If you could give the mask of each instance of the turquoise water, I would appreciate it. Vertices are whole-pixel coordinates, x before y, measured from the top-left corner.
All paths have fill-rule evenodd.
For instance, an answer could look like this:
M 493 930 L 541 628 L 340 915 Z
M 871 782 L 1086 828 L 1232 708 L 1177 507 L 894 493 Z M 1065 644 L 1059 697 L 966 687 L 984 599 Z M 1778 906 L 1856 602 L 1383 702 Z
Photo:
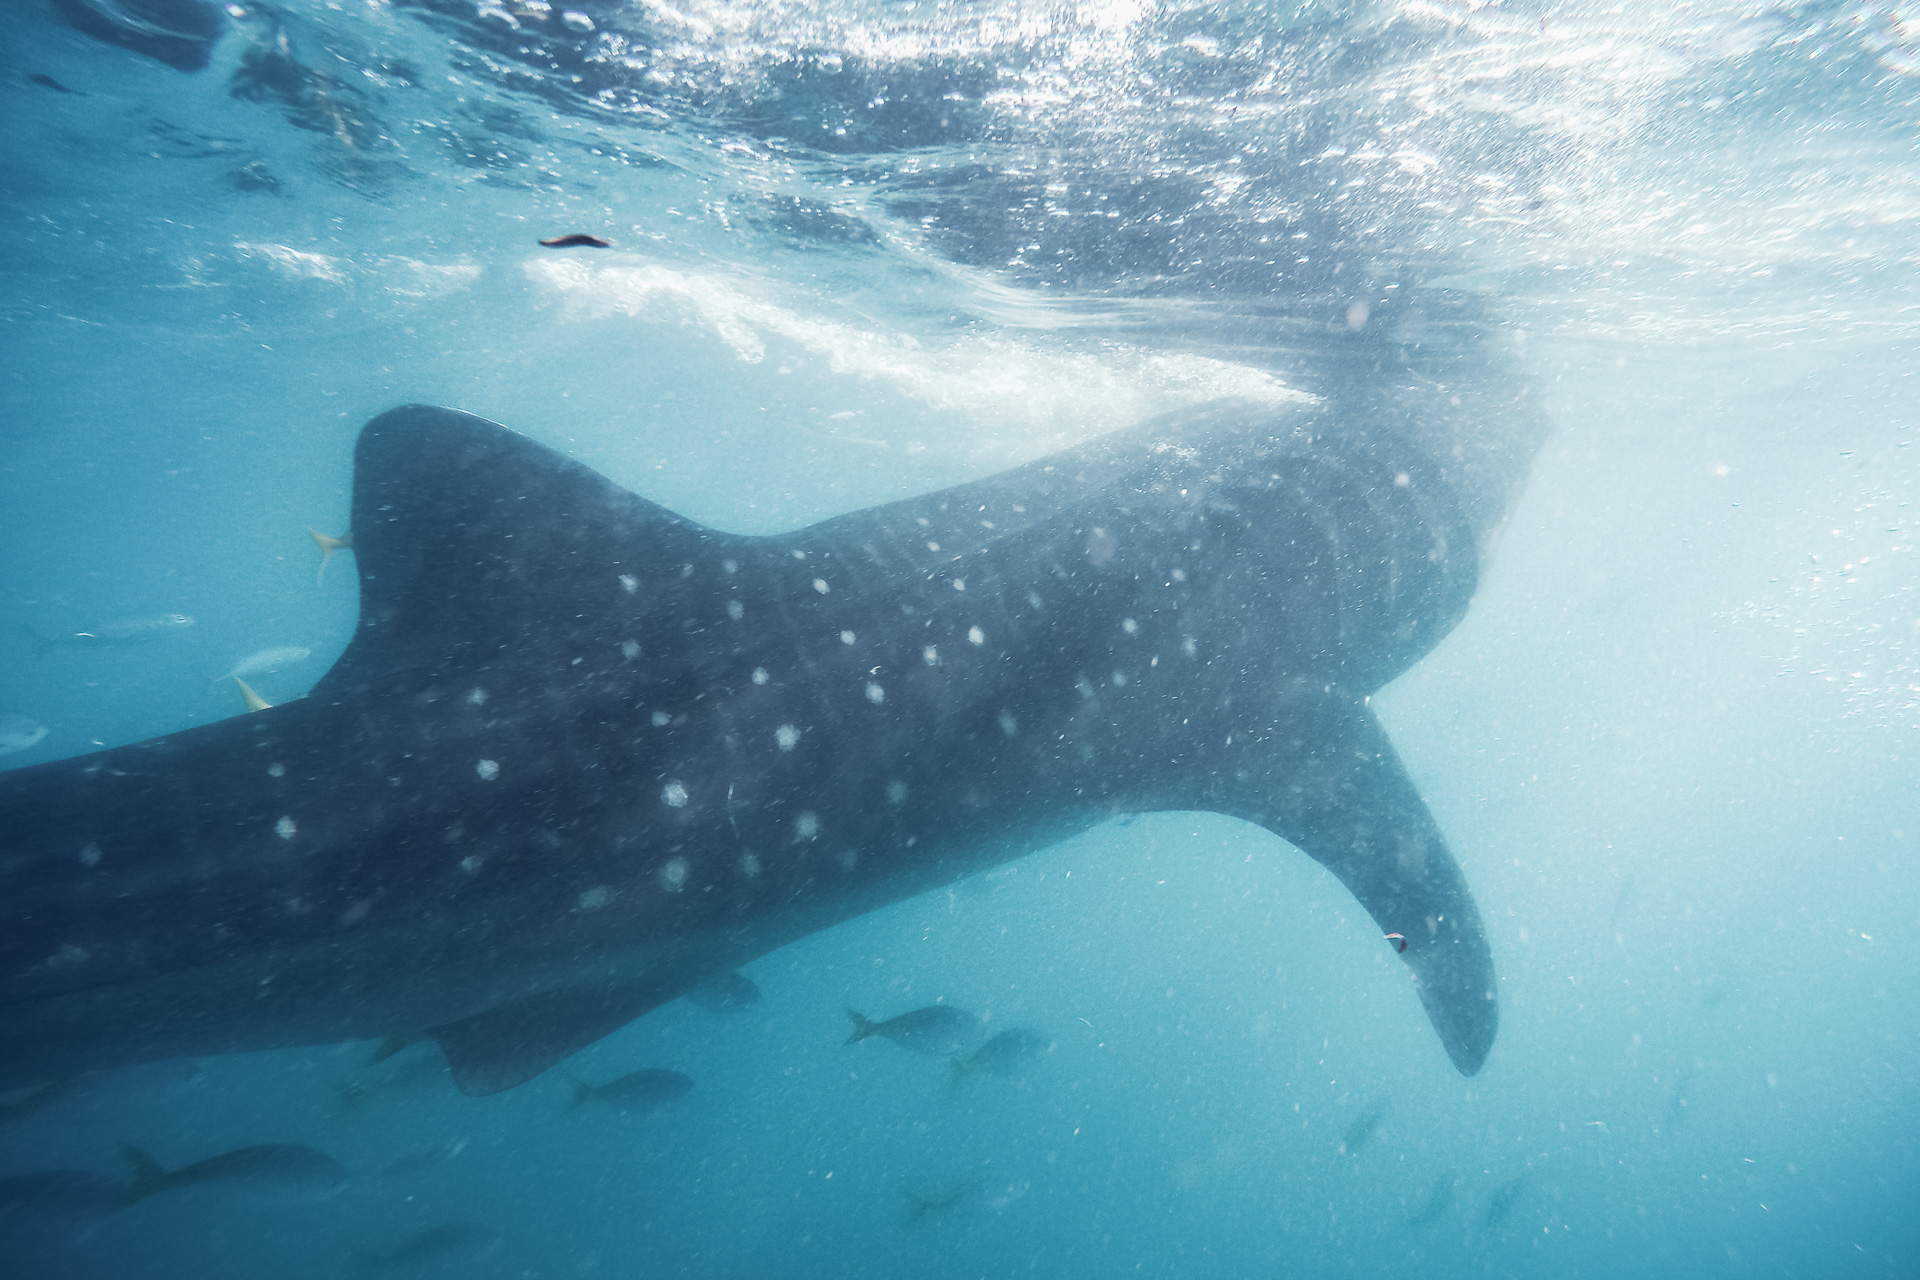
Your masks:
M 1920 1268 L 1916 1100 L 1920 566 L 1913 539 L 1920 36 L 1878 6 L 1034 5 L 581 4 L 590 32 L 539 6 L 428 2 L 241 6 L 197 73 L 89 38 L 36 2 L 5 19 L 5 412 L 0 417 L 0 710 L 48 731 L 0 763 L 30 766 L 241 714 L 227 670 L 267 647 L 311 650 L 248 679 L 271 702 L 299 697 L 345 647 L 357 615 L 350 560 L 319 570 L 308 528 L 343 531 L 358 427 L 398 402 L 445 403 L 504 422 L 682 513 L 735 532 L 772 532 L 992 472 L 1151 415 L 1234 396 L 1289 413 L 1303 396 L 1447 418 L 1473 439 L 1545 434 L 1462 625 L 1374 702 L 1473 884 L 1501 972 L 1501 1037 L 1478 1077 L 1455 1074 L 1373 925 L 1332 877 L 1268 833 L 1214 814 L 1153 814 L 1118 823 L 786 947 L 746 967 L 763 999 L 727 1015 L 673 1002 L 516 1091 L 463 1098 L 420 1046 L 370 1068 L 366 1043 L 150 1065 L 87 1077 L 0 1128 L 0 1176 L 59 1166 L 123 1178 L 122 1140 L 177 1165 L 251 1143 L 302 1143 L 338 1159 L 350 1181 L 321 1204 L 267 1205 L 207 1188 L 66 1224 L 37 1209 L 0 1218 L 31 1275 L 344 1277 L 353 1247 L 384 1250 L 445 1222 L 490 1223 L 498 1246 L 409 1272 L 479 1276 L 1522 1275 L 1906 1276 Z M 1047 1033 L 1052 1047 L 1016 1079 L 968 1078 L 878 1041 L 844 1048 L 845 1005 L 878 1017 L 940 1000 Z M 695 1090 L 654 1114 L 568 1110 L 568 1072 L 595 1083 L 647 1065 L 687 1072 Z M 41 642 L 170 613 L 195 620 L 125 644 Z M 582 230 L 609 250 L 542 250 L 537 239 Z

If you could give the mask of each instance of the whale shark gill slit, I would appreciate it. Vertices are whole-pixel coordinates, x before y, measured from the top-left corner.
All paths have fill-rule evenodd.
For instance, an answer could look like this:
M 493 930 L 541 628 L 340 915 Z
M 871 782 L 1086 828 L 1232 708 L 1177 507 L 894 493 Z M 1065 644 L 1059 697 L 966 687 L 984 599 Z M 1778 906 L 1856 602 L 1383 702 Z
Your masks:
M 774 536 L 736 536 L 700 526 L 501 426 L 452 410 L 408 405 L 369 422 L 357 445 L 352 518 L 362 613 L 352 644 L 306 699 L 131 746 L 0 774 L 0 1086 L 169 1056 L 432 1034 L 466 1092 L 505 1090 L 706 979 L 821 929 L 1007 861 L 1131 811 L 1204 808 L 1262 825 L 1328 867 L 1399 944 L 1427 1013 L 1458 1070 L 1478 1071 L 1498 1027 L 1492 960 L 1476 909 L 1445 841 L 1365 701 L 1427 651 L 1460 619 L 1476 582 L 1476 538 L 1443 477 L 1401 436 L 1330 423 L 1327 414 L 1225 406 L 1142 424 L 998 475 Z

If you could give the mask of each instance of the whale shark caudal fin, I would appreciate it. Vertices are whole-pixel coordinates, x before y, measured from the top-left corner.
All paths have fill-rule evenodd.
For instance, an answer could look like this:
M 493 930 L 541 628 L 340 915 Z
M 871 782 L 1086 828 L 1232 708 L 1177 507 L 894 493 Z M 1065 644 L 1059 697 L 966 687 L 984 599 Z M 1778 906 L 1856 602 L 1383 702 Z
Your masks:
M 1278 834 L 1327 868 L 1350 890 L 1384 933 L 1402 935 L 1394 945 L 1410 970 L 1422 1004 L 1456 1069 L 1471 1077 L 1483 1064 L 1498 1030 L 1495 970 L 1479 913 L 1444 838 L 1385 734 L 1363 701 L 1326 686 L 1304 684 L 1281 692 L 1267 710 L 1271 719 L 1226 751 L 1203 796 L 1186 798 L 1186 807 L 1203 807 L 1253 822 Z
M 626 490 L 583 465 L 476 415 L 414 404 L 383 413 L 364 427 L 356 446 L 351 526 L 360 586 L 360 622 L 350 647 L 309 696 L 321 697 L 354 685 L 378 687 L 403 670 L 486 667 L 496 655 L 521 650 L 529 634 L 542 634 L 557 652 L 571 641 L 551 604 L 559 598 L 611 606 L 623 597 L 653 611 L 667 629 L 687 614 L 685 601 L 658 587 L 661 563 L 692 563 L 702 551 L 747 540 L 704 528 Z M 653 585 L 653 600 L 631 600 L 643 577 Z M 662 627 L 639 627 L 636 642 L 657 640 Z

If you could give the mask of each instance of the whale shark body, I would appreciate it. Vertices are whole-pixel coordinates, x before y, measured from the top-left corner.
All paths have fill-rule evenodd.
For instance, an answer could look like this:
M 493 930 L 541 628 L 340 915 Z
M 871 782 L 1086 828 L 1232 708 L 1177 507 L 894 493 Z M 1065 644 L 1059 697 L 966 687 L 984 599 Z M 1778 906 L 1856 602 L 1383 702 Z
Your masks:
M 428 1033 L 468 1093 L 507 1089 L 707 978 L 840 921 L 1019 856 L 1127 811 L 1212 810 L 1266 826 L 1335 873 L 1390 937 L 1449 1056 L 1464 1074 L 1480 1069 L 1498 1027 L 1493 966 L 1477 910 L 1441 833 L 1367 706 L 1367 696 L 1431 649 L 1467 609 L 1480 557 L 1463 502 L 1438 465 L 1403 436 L 1231 407 L 1148 423 L 982 480 L 768 537 L 730 536 L 680 517 L 500 425 L 448 409 L 406 406 L 369 422 L 357 443 L 352 518 L 362 609 L 352 644 L 307 698 L 214 725 L 0 775 L 0 1086 L 157 1058 Z

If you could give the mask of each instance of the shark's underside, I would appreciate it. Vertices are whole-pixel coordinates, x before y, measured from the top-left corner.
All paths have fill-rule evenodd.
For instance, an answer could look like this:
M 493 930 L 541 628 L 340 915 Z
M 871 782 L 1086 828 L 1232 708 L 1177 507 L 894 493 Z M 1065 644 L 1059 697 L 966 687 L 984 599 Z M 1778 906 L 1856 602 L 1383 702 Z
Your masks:
M 730 536 L 682 519 L 503 427 L 450 410 L 411 405 L 370 422 L 357 447 L 352 524 L 362 592 L 358 633 L 308 698 L 211 726 L 0 776 L 0 1086 L 155 1058 L 429 1032 L 468 1092 L 506 1089 L 706 978 L 818 929 L 1030 851 L 1125 811 L 1211 809 L 1266 826 L 1332 870 L 1390 935 L 1455 1066 L 1477 1072 L 1498 1025 L 1492 964 L 1478 914 L 1440 833 L 1366 705 L 1366 696 L 1429 650 L 1462 616 L 1476 577 L 1475 539 L 1445 478 L 1405 439 L 1230 409 L 1147 424 L 990 478 L 772 537 Z

